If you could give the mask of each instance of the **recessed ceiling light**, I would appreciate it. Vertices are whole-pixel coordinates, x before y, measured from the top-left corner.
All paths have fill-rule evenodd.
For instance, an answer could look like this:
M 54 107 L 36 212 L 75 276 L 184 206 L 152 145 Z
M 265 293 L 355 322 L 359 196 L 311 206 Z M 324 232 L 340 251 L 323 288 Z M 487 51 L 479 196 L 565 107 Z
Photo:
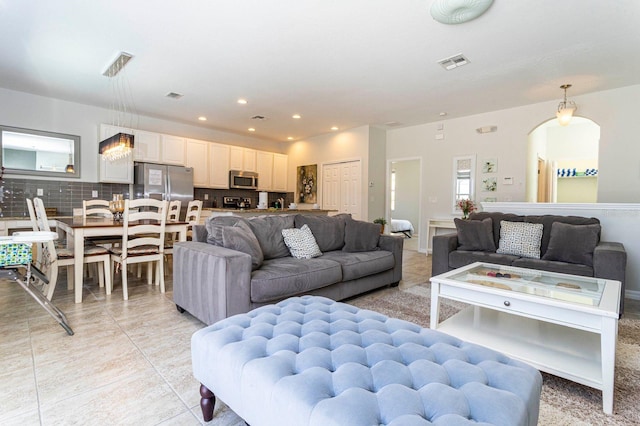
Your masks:
M 254 128 L 248 128 L 248 131 L 251 132 L 255 132 L 256 129 Z
M 203 121 L 207 121 L 207 118 L 205 116 L 201 116 L 197 118 L 199 119 L 197 120 Z
M 300 119 L 301 117 L 301 115 L 299 114 L 295 114 L 291 117 L 295 119 Z
M 286 138 L 288 139 L 286 140 L 293 140 L 294 138 L 290 136 Z
M 248 103 L 249 102 L 245 99 L 241 98 L 237 100 L 237 103 L 240 104 L 244 105 Z
M 333 131 L 335 131 L 339 130 L 339 128 L 335 126 L 331 127 L 332 132 Z

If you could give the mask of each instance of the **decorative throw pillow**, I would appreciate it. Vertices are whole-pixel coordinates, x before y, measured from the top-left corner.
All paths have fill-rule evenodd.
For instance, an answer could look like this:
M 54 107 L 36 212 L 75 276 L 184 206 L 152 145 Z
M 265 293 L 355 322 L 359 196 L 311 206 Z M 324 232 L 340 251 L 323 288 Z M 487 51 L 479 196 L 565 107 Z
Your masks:
M 458 242 L 459 245 L 458 250 L 469 251 L 473 251 L 496 252 L 495 243 L 493 237 L 493 222 L 491 218 L 486 218 L 482 220 L 463 220 L 455 217 L 454 222 L 457 230 Z
M 226 227 L 233 226 L 237 223 L 246 220 L 236 216 L 219 216 L 217 217 L 209 217 L 205 223 L 205 225 L 207 232 L 207 243 L 212 244 L 218 246 L 223 246 L 222 233 L 222 228 Z
M 264 259 L 260 245 L 256 237 L 246 223 L 242 222 L 238 222 L 235 226 L 225 226 L 221 227 L 221 234 L 223 243 L 222 246 L 226 248 L 242 252 L 250 255 L 252 260 L 252 270 L 258 269 L 262 264 Z
M 523 257 L 539 259 L 541 242 L 543 231 L 543 225 L 534 223 L 502 221 L 500 223 L 501 227 L 500 232 L 499 246 L 496 252 L 502 254 L 509 254 Z
M 342 250 L 348 252 L 360 252 L 377 250 L 381 229 L 381 225 L 347 218 L 345 225 L 345 244 Z
M 558 222 L 554 222 L 551 228 L 550 239 L 547 250 L 542 258 L 544 260 L 552 260 L 585 265 L 589 266 L 593 266 L 593 253 L 599 241 L 601 227 L 599 224 L 583 225 L 574 225 Z
M 293 257 L 300 259 L 308 259 L 322 255 L 322 254 L 312 233 L 308 225 L 305 224 L 300 228 L 283 229 L 281 232 L 285 243 Z

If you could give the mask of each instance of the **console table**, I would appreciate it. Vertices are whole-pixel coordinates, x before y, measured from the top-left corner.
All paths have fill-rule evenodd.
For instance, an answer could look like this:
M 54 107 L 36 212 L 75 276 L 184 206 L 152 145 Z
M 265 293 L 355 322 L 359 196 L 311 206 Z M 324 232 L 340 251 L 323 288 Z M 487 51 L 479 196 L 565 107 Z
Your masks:
M 456 229 L 453 218 L 446 218 L 442 219 L 430 218 L 428 221 L 427 247 L 427 252 L 428 254 L 432 252 L 432 242 L 433 236 L 437 235 L 438 229 Z

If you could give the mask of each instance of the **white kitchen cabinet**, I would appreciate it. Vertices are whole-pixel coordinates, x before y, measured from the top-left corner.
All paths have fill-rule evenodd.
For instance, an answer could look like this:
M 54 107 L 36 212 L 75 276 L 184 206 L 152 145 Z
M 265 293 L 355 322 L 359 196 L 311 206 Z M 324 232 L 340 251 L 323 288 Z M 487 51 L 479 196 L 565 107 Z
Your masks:
M 139 130 L 133 130 L 134 138 L 134 150 L 133 155 L 134 161 L 160 163 L 160 134 L 156 133 Z
M 186 139 L 176 136 L 161 134 L 161 163 L 175 165 L 185 165 Z
M 239 147 L 235 146 L 230 146 L 229 164 L 230 170 L 236 170 L 253 172 L 257 172 L 256 165 L 256 150 L 248 148 Z
M 186 157 L 185 166 L 193 168 L 193 183 L 195 187 L 209 187 L 209 161 L 208 150 L 209 142 L 199 140 L 187 139 L 186 142 Z
M 115 161 L 109 161 L 102 155 L 98 154 L 99 170 L 99 181 L 109 183 L 133 183 L 133 154 Z M 124 133 L 133 134 L 132 129 L 124 128 L 111 125 L 101 124 L 99 133 L 100 137 L 99 142 L 118 133 Z M 135 146 L 135 138 L 134 140 L 134 148 Z
M 282 154 L 274 153 L 273 158 L 272 190 L 280 192 L 287 192 L 287 175 L 288 157 L 286 154 Z
M 230 146 L 216 143 L 209 143 L 209 187 L 221 189 L 229 189 L 230 153 Z
M 274 153 L 261 151 L 256 151 L 256 168 L 258 175 L 258 183 L 257 190 L 267 191 L 272 190 L 273 176 L 273 165 Z

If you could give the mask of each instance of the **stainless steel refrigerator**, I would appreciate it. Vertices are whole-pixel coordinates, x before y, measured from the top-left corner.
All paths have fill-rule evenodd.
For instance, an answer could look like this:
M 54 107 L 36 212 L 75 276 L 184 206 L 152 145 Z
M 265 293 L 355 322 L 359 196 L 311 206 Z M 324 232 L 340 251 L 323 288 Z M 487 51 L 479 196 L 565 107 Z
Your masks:
M 135 198 L 148 198 L 171 201 L 178 200 L 182 202 L 181 209 L 182 211 L 181 218 L 186 211 L 188 202 L 193 200 L 194 196 L 193 175 L 193 169 L 189 167 L 156 164 L 150 163 L 135 163 L 134 170 L 134 190 Z

